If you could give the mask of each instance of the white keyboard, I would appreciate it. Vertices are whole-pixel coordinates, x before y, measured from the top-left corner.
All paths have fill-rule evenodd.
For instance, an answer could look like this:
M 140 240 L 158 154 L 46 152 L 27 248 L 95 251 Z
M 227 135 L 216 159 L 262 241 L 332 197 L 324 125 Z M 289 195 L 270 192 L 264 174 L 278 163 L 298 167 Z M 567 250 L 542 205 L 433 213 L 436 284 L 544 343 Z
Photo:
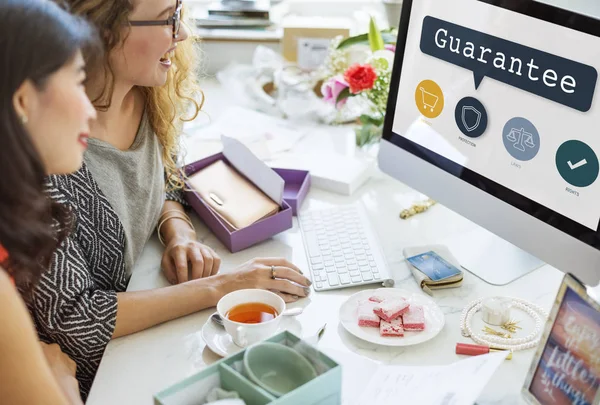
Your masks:
M 303 237 L 309 265 L 313 278 L 313 286 L 316 291 L 336 289 L 374 283 L 381 283 L 389 287 L 393 286 L 384 258 L 380 250 L 378 241 L 362 206 L 355 204 L 319 211 L 309 211 L 302 214 L 299 221 Z

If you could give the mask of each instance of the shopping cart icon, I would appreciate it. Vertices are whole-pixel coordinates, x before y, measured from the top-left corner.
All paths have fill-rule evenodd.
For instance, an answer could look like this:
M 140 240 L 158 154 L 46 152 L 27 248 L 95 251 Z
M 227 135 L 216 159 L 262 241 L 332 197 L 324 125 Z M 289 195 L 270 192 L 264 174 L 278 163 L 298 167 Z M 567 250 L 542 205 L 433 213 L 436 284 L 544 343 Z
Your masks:
M 444 108 L 444 95 L 442 90 L 438 84 L 431 80 L 422 80 L 416 87 L 414 95 L 414 100 L 417 108 L 423 117 L 431 119 L 438 117 L 442 112 Z
M 422 94 L 422 102 L 423 104 L 425 109 L 429 108 L 431 112 L 433 112 L 438 102 L 439 98 L 438 96 L 432 93 L 428 92 L 422 87 L 420 87 L 420 90 Z

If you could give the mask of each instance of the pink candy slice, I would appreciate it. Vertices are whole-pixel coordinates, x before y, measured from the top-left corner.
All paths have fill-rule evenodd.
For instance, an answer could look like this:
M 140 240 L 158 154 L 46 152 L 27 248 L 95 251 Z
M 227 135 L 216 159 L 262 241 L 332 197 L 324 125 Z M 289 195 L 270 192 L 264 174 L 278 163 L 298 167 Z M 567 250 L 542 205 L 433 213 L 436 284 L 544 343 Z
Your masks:
M 398 318 L 391 322 L 381 321 L 380 330 L 380 335 L 383 337 L 400 337 L 404 336 L 404 330 L 402 320 L 402 318 Z
M 409 310 L 410 306 L 409 302 L 402 298 L 397 299 L 386 299 L 386 300 L 374 307 L 374 313 L 384 320 L 388 322 L 398 318 Z
M 373 310 L 375 303 L 367 301 L 363 302 L 360 302 L 358 308 L 358 326 L 375 327 L 379 327 L 381 321 L 379 317 L 373 312 Z
M 418 305 L 413 305 L 408 312 L 403 315 L 403 319 L 404 329 L 407 331 L 423 331 L 425 328 L 425 320 L 423 307 Z

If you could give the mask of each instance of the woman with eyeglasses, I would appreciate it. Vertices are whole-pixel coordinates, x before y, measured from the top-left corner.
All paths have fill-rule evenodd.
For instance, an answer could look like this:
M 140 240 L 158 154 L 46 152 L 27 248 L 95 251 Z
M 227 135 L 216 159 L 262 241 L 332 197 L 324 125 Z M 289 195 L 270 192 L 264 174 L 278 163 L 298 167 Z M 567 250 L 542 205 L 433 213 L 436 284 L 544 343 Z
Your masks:
M 221 260 L 211 248 L 200 243 L 185 211 L 182 196 L 182 181 L 176 162 L 182 121 L 195 118 L 201 106 L 195 99 L 201 94 L 196 81 L 196 54 L 187 28 L 181 21 L 182 3 L 178 0 L 62 0 L 73 12 L 91 21 L 102 33 L 106 55 L 105 60 L 91 68 L 87 90 L 97 109 L 98 118 L 91 127 L 89 146 L 81 170 L 68 176 L 52 176 L 49 191 L 53 197 L 67 202 L 76 217 L 73 233 L 62 244 L 53 257 L 51 268 L 35 291 L 30 309 L 42 338 L 60 344 L 62 349 L 76 361 L 81 392 L 86 398 L 106 345 L 111 339 L 140 331 L 156 325 L 215 305 L 223 295 L 238 289 L 259 288 L 277 291 L 288 303 L 308 295 L 310 283 L 294 265 L 283 259 L 255 259 L 227 274 L 217 274 Z M 128 280 L 145 244 L 156 228 L 165 247 L 161 267 L 171 286 L 146 291 L 126 292 Z
M 46 195 L 43 188 L 48 173 L 71 173 L 81 167 L 90 121 L 97 115 L 84 90 L 85 66 L 82 50 L 97 42 L 93 29 L 84 21 L 69 14 L 54 4 L 44 0 L 1 0 L 0 5 L 0 118 L 0 254 L 0 399 L 1 404 L 20 405 L 44 404 L 49 405 L 81 404 L 75 364 L 57 345 L 39 342 L 34 325 L 19 291 L 28 299 L 32 290 L 48 267 L 53 252 L 66 235 L 70 227 L 70 214 L 63 206 Z

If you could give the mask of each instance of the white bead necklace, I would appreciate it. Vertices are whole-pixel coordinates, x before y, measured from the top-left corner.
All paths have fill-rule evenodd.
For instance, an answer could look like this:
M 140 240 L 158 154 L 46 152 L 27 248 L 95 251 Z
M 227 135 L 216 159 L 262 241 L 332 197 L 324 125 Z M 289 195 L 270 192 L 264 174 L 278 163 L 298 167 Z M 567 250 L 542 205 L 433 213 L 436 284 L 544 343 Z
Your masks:
M 481 333 L 477 333 L 472 330 L 471 325 L 473 316 L 480 310 L 483 304 L 483 299 L 479 299 L 466 306 L 462 313 L 460 323 L 462 336 L 469 337 L 477 343 L 500 349 L 516 351 L 529 349 L 537 346 L 540 340 L 543 327 L 548 317 L 548 313 L 544 309 L 537 305 L 522 299 L 509 297 L 507 299 L 511 301 L 513 307 L 519 308 L 525 312 L 535 320 L 535 330 L 524 338 L 504 338 L 499 336 L 487 335 Z

